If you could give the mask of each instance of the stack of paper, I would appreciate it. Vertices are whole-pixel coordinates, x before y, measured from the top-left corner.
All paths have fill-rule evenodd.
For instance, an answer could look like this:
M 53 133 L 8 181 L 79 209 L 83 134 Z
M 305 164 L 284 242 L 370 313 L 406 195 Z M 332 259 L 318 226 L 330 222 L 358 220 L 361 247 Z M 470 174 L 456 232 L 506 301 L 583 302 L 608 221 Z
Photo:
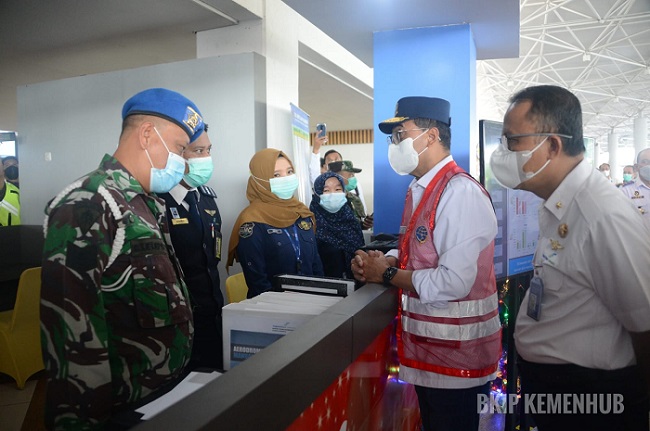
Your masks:
M 266 292 L 258 296 L 225 306 L 222 313 L 223 323 L 224 369 L 228 370 L 235 366 L 286 334 L 318 315 L 341 299 L 341 297 L 331 297 L 292 292 Z

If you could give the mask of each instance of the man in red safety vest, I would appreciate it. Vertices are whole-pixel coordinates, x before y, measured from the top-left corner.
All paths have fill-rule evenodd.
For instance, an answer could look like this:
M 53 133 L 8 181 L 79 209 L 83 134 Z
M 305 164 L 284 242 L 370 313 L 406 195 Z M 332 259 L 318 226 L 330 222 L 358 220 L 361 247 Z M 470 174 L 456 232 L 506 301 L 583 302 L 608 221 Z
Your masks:
M 398 325 L 398 349 L 400 364 L 400 379 L 413 384 L 418 397 L 424 430 L 477 431 L 479 423 L 477 399 L 488 394 L 490 382 L 495 378 L 501 351 L 501 334 L 493 259 L 497 222 L 490 198 L 484 188 L 455 163 L 450 153 L 451 135 L 450 103 L 446 100 L 428 97 L 405 97 L 398 101 L 394 117 L 379 123 L 380 130 L 389 135 L 388 161 L 396 173 L 415 177 L 408 188 L 400 229 L 399 248 L 386 253 L 358 251 L 351 265 L 356 278 L 362 281 L 382 283 L 401 289 Z

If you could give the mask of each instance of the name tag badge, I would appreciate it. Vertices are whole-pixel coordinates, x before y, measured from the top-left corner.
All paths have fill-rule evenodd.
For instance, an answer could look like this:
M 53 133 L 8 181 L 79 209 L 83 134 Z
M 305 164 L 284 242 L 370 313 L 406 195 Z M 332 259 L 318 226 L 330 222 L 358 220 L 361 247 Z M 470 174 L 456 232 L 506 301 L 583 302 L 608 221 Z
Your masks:
M 189 224 L 189 220 L 186 218 L 172 218 L 171 223 L 172 221 L 172 225 L 178 225 Z
M 541 315 L 541 311 L 543 296 L 543 281 L 539 276 L 534 276 L 531 280 L 529 290 L 529 295 L 527 311 L 527 315 L 537 321 L 539 321 Z
M 400 226 L 399 230 L 399 234 L 401 235 L 406 233 L 406 231 L 407 227 L 405 226 Z
M 215 240 L 214 244 L 215 248 L 214 253 L 215 253 L 215 257 L 217 260 L 221 260 L 222 239 L 222 235 L 221 232 L 215 232 Z

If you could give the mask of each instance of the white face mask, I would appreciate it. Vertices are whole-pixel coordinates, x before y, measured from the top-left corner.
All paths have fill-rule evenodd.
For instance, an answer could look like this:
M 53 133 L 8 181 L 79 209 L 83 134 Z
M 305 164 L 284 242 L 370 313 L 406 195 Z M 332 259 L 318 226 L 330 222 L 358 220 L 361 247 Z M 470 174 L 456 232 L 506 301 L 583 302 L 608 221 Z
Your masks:
M 550 158 L 537 172 L 524 172 L 523 167 L 531 158 L 533 154 L 548 138 L 547 135 L 533 150 L 515 151 L 510 151 L 507 146 L 507 142 L 502 142 L 492 154 L 490 160 L 490 166 L 493 173 L 499 183 L 508 188 L 514 189 L 524 182 L 529 180 L 537 175 L 550 163 Z
M 332 193 L 327 193 L 320 195 L 320 205 L 326 210 L 331 213 L 335 213 L 339 211 L 347 202 L 347 198 L 345 193 L 339 192 Z
M 427 133 L 428 129 L 423 132 L 414 139 L 409 137 L 403 140 L 398 144 L 389 144 L 388 157 L 389 163 L 395 172 L 400 175 L 408 175 L 416 169 L 418 165 L 420 155 L 427 150 L 428 146 L 423 149 L 420 153 L 416 152 L 413 146 L 415 140 Z

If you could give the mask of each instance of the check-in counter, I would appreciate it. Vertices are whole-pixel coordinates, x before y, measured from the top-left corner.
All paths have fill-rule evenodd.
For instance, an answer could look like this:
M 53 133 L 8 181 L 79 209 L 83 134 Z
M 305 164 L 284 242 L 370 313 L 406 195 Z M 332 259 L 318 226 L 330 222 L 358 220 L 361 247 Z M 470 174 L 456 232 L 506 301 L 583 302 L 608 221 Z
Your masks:
M 319 429 L 341 429 L 341 423 L 346 422 L 347 429 L 415 429 L 419 416 L 416 396 L 411 386 L 399 381 L 396 377 L 397 368 L 394 333 L 397 310 L 397 289 L 371 284 L 363 287 L 245 361 L 149 420 L 143 422 L 133 429 L 140 431 L 169 429 L 198 430 L 236 430 L 241 431 Z M 388 428 L 377 428 L 379 423 L 390 424 Z

